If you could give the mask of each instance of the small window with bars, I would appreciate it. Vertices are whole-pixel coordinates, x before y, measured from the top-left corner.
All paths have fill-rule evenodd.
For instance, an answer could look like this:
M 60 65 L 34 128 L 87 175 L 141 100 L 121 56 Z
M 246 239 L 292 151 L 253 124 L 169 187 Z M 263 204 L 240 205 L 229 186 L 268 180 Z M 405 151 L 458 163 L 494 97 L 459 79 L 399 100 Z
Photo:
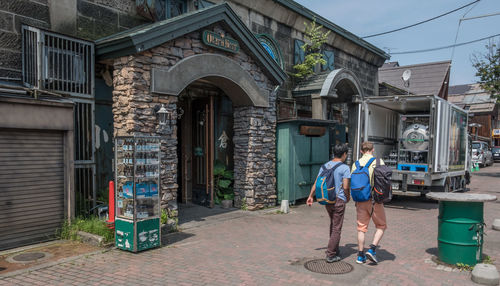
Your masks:
M 33 27 L 23 26 L 22 29 L 23 36 L 22 41 L 23 59 L 23 81 L 26 86 L 41 89 L 66 93 L 73 95 L 87 97 L 93 97 L 94 93 L 94 47 L 93 43 L 53 33 Z

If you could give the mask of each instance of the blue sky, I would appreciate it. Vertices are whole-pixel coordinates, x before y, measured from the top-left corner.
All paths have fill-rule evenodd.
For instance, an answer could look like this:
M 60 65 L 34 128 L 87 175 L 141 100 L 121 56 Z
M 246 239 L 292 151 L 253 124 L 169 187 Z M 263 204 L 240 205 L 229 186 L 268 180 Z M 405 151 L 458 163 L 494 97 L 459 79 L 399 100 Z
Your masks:
M 413 24 L 433 17 L 457 8 L 474 1 L 472 0 L 422 0 L 418 1 L 398 0 L 345 0 L 341 1 L 309 0 L 294 0 L 308 8 L 360 37 L 390 30 Z M 381 36 L 364 39 L 385 51 L 398 52 L 431 48 L 450 45 L 454 43 L 459 20 L 472 6 L 463 9 L 433 21 L 401 31 Z M 471 54 L 486 51 L 484 47 L 489 41 L 483 41 L 455 48 L 452 63 L 450 84 L 455 85 L 472 83 L 476 81 L 475 72 L 470 60 Z M 485 18 L 463 21 L 460 27 L 457 43 L 467 42 L 500 33 L 500 15 Z M 438 51 L 423 53 L 403 55 L 392 55 L 390 61 L 397 61 L 402 65 L 407 65 L 438 61 L 450 60 L 452 55 L 452 48 Z M 481 0 L 465 17 L 470 17 L 500 12 L 500 0 Z M 500 42 L 500 37 L 496 37 L 494 42 Z

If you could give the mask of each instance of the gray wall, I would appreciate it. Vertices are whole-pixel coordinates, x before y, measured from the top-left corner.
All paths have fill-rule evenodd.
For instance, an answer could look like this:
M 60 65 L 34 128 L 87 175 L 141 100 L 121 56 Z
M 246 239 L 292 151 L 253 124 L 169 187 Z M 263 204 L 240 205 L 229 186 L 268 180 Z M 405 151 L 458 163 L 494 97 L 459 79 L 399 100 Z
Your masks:
M 21 25 L 25 24 L 88 40 L 93 40 L 148 22 L 147 20 L 137 15 L 135 7 L 135 0 L 0 0 L 0 80 L 9 80 L 20 81 L 22 77 L 21 46 Z

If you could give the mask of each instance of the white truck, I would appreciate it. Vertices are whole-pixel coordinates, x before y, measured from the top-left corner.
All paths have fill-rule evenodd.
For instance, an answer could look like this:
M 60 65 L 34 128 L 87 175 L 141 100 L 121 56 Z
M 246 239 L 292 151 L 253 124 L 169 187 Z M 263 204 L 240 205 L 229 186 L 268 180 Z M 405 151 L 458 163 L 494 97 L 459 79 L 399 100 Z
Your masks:
M 465 191 L 470 178 L 469 170 L 467 168 L 470 159 L 468 155 L 469 149 L 467 129 L 468 123 L 468 112 L 443 99 L 433 96 L 420 96 L 402 95 L 400 96 L 382 96 L 365 98 L 361 104 L 359 115 L 359 123 L 356 148 L 359 155 L 359 142 L 370 141 L 374 143 L 375 149 L 375 156 L 381 157 L 387 165 L 393 168 L 392 185 L 394 195 L 420 196 L 430 191 L 442 191 L 446 192 Z

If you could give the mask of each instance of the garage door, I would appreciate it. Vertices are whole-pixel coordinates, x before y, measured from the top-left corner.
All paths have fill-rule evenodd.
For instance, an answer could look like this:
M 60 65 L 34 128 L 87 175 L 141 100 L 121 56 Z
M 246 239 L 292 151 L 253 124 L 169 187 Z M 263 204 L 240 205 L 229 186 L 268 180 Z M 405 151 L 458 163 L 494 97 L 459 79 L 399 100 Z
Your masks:
M 0 129 L 0 250 L 29 244 L 46 240 L 53 238 L 56 230 L 62 223 L 64 216 L 64 171 L 63 134 L 59 132 L 21 131 L 15 131 Z

